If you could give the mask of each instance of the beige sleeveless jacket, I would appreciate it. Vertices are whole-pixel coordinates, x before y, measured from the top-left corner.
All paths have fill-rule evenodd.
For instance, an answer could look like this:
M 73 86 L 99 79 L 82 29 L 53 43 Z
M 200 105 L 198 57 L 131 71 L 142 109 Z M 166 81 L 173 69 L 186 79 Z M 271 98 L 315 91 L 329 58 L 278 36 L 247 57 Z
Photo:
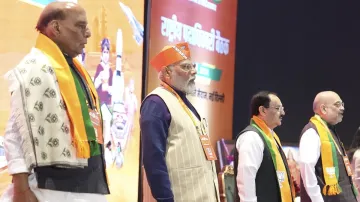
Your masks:
M 192 120 L 183 108 L 176 96 L 164 88 L 162 87 L 158 87 L 148 95 L 155 94 L 160 96 L 167 106 L 171 115 L 171 121 L 167 140 L 166 155 L 165 157 L 174 198 L 176 202 L 220 202 L 218 188 L 218 183 L 215 164 L 214 161 L 208 161 L 202 147 L 199 136 Z M 196 116 L 193 113 L 191 114 L 197 122 L 200 126 L 200 122 Z

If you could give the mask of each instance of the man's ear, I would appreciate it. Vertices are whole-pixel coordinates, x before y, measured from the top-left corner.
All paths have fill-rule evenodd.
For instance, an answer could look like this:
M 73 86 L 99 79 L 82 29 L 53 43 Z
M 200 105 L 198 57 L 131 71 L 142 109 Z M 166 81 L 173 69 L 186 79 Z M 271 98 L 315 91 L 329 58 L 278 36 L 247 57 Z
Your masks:
M 326 108 L 324 104 L 321 104 L 320 107 L 320 111 L 322 114 L 326 114 L 327 113 Z
M 264 116 L 265 112 L 265 107 L 263 106 L 259 106 L 258 111 L 259 109 L 259 114 L 263 114 Z
M 48 34 L 51 34 L 55 36 L 58 36 L 60 33 L 60 25 L 58 21 L 57 20 L 53 20 L 50 22 L 49 23 L 47 27 L 47 29 L 50 33 Z
M 164 71 L 165 75 L 166 76 L 170 78 L 171 76 L 171 71 L 169 67 L 165 67 L 164 69 L 165 73 Z

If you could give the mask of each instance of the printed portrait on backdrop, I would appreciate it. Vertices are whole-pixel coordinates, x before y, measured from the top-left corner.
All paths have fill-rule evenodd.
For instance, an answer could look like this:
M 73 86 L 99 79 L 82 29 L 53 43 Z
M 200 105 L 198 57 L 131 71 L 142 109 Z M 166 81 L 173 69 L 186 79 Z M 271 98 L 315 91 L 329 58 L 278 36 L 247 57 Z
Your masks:
M 300 190 L 300 170 L 298 160 L 299 162 L 299 152 L 298 147 L 293 146 L 289 146 L 283 145 L 283 150 L 286 156 L 290 172 L 293 181 L 295 186 L 295 190 L 296 194 L 299 194 Z

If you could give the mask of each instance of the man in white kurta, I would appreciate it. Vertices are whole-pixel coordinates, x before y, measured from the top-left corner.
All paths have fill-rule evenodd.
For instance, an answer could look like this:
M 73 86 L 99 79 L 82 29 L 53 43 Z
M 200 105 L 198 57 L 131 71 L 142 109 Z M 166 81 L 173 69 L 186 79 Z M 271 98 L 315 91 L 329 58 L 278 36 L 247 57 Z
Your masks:
M 324 194 L 325 189 L 323 188 L 326 183 L 324 179 L 324 173 L 330 173 L 331 167 L 323 168 L 323 162 L 321 157 L 325 155 L 331 155 L 331 152 L 321 153 L 322 144 L 319 133 L 316 127 L 310 122 L 304 127 L 300 140 L 299 149 L 299 161 L 301 176 L 301 193 L 300 197 L 302 202 L 356 202 L 355 194 L 352 185 L 352 180 L 346 170 L 346 166 L 343 160 L 347 155 L 345 150 L 335 129 L 335 125 L 342 121 L 344 110 L 345 110 L 343 101 L 337 93 L 330 91 L 325 91 L 317 94 L 314 100 L 313 107 L 314 112 L 319 119 L 323 120 L 331 135 L 337 148 L 335 152 L 338 163 L 337 168 L 339 170 L 337 178 L 339 184 L 342 190 L 339 194 L 333 195 Z
M 84 9 L 75 3 L 55 2 L 46 6 L 41 15 L 36 27 L 39 33 L 35 46 L 14 69 L 7 74 L 7 78 L 10 82 L 11 104 L 10 118 L 6 129 L 4 142 L 9 172 L 12 176 L 13 182 L 5 191 L 0 200 L 2 202 L 66 202 L 76 201 L 89 202 L 106 202 L 105 194 L 109 194 L 103 155 L 103 141 L 99 99 L 90 77 L 80 63 L 75 57 L 82 52 L 83 48 L 91 34 L 87 26 L 86 13 Z
M 292 193 L 293 189 L 292 182 L 285 155 L 273 129 L 281 125 L 283 116 L 285 115 L 284 108 L 281 101 L 278 96 L 274 93 L 266 91 L 260 91 L 252 97 L 251 104 L 251 116 L 252 114 L 251 124 L 242 131 L 238 136 L 236 140 L 235 162 L 236 184 L 237 185 L 236 202 L 242 201 L 253 202 L 278 202 L 293 201 L 294 194 Z M 270 153 L 278 152 L 281 157 L 276 159 L 283 162 L 285 169 L 281 171 L 275 167 Z M 276 141 L 276 146 L 270 148 L 261 134 L 264 129 L 270 132 L 269 141 Z M 257 129 L 254 121 L 262 122 L 263 130 Z M 283 190 L 286 184 L 290 186 L 290 190 Z M 283 178 L 286 174 L 287 178 Z

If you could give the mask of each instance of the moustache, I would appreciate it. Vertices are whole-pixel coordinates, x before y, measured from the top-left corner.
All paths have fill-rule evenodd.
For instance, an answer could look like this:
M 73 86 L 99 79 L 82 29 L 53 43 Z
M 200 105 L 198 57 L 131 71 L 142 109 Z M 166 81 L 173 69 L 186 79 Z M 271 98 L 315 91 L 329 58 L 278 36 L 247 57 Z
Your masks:
M 191 77 L 188 81 L 188 83 L 193 82 L 195 82 L 196 77 L 192 78 Z

